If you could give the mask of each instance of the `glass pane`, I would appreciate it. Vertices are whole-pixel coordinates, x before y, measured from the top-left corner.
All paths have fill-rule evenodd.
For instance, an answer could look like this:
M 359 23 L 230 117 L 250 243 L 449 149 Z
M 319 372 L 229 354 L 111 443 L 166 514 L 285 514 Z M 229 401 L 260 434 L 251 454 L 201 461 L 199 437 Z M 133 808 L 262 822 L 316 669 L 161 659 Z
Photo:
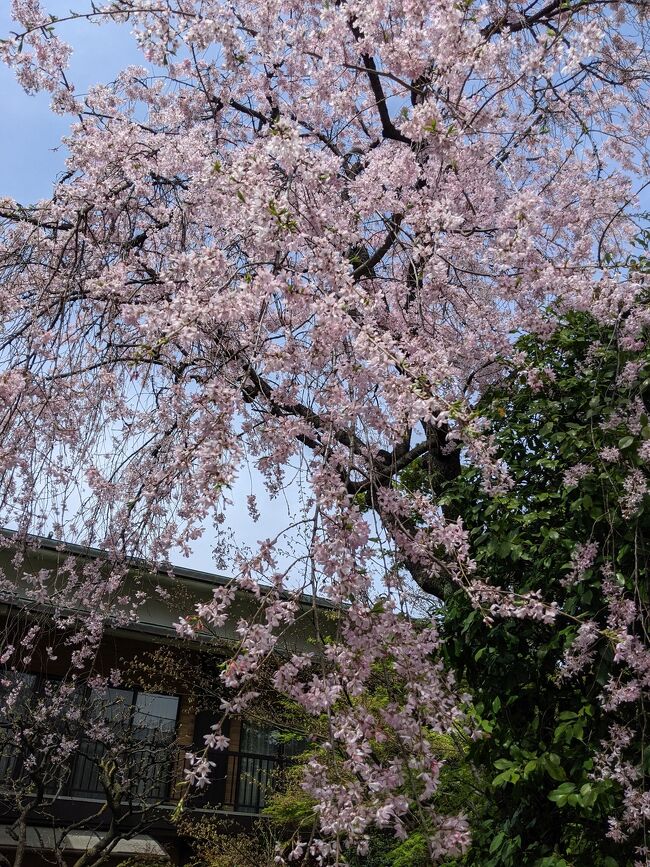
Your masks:
M 103 690 L 91 689 L 89 712 L 92 719 L 102 718 L 108 721 L 125 722 L 130 718 L 133 700 L 133 690 L 110 688 Z
M 133 778 L 138 780 L 138 794 L 146 799 L 164 799 L 169 792 L 173 754 L 172 746 L 175 734 L 178 705 L 178 697 L 157 694 L 139 693 L 136 697 L 133 724 L 134 736 L 142 742 L 143 748 L 134 752 L 131 757 L 134 764 Z
M 137 696 L 133 720 L 134 728 L 167 734 L 173 734 L 175 730 L 178 706 L 178 698 L 174 696 L 168 696 L 157 694 L 139 693 Z
M 280 743 L 278 739 L 278 732 L 267 728 L 246 723 L 242 727 L 242 731 L 240 745 L 240 751 L 246 753 L 251 753 L 268 756 L 278 756 L 280 749 Z
M 285 736 L 283 743 L 283 753 L 286 758 L 294 758 L 300 755 L 310 747 L 310 742 L 306 738 L 294 737 L 288 738 Z
M 276 759 L 248 756 L 241 756 L 239 762 L 239 773 L 236 809 L 241 812 L 248 812 L 257 813 L 265 806 L 266 798 L 276 779 L 279 763 Z
M 104 711 L 104 715 L 107 720 L 125 720 L 130 717 L 133 701 L 133 691 L 124 689 L 108 688 L 105 700 Z
M 1 673 L 0 680 L 0 725 L 16 718 L 25 707 L 33 692 L 36 681 L 36 675 L 30 673 L 10 671 Z
M 237 757 L 236 783 L 236 809 L 243 812 L 258 813 L 264 806 L 268 793 L 277 783 L 283 768 L 296 756 L 305 751 L 310 743 L 304 739 L 291 737 L 288 733 L 243 722 L 240 742 L 240 753 Z
M 22 726 L 21 718 L 32 696 L 36 681 L 36 675 L 23 672 L 1 672 L 0 677 L 0 783 L 11 778 L 17 769 L 20 752 L 18 744 L 20 743 L 19 737 Z
M 104 794 L 104 790 L 99 777 L 99 763 L 104 753 L 104 748 L 103 744 L 85 739 L 82 739 L 79 749 L 75 759 L 70 784 L 70 794 L 78 796 L 91 797 Z

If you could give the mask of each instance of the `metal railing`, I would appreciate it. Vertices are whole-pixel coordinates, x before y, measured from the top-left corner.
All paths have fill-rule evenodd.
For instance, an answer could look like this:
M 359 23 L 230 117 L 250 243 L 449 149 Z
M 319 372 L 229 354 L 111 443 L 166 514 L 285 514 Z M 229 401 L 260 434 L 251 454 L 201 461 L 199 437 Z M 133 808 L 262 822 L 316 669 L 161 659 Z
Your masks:
M 171 799 L 173 787 L 176 782 L 183 753 L 176 743 L 156 740 L 135 742 L 113 759 L 104 745 L 98 741 L 83 740 L 77 752 L 69 761 L 57 767 L 51 764 L 26 763 L 27 757 L 21 749 L 6 741 L 0 747 L 0 787 L 19 789 L 22 783 L 29 788 L 31 782 L 42 782 L 47 794 L 104 801 L 107 785 L 115 784 L 122 787 L 123 797 L 149 801 L 163 801 Z
M 229 754 L 229 770 L 231 766 L 234 781 L 233 808 L 237 811 L 242 812 L 259 813 L 264 806 L 268 795 L 278 783 L 288 763 L 287 759 L 283 757 L 243 752 Z
M 102 774 L 121 773 L 132 784 L 125 791 L 126 796 L 146 801 L 172 801 L 174 794 L 174 787 L 182 776 L 186 747 L 179 747 L 177 743 L 165 744 L 141 743 L 124 758 L 125 767 L 101 766 L 108 752 L 103 744 L 88 740 L 81 743 L 78 752 L 55 774 L 49 769 L 50 777 L 46 786 L 47 791 L 58 796 L 96 800 L 104 800 L 106 780 L 102 780 Z M 268 755 L 246 752 L 228 752 L 215 755 L 218 760 L 208 790 L 198 794 L 197 802 L 202 802 L 207 807 L 257 814 L 262 810 L 270 793 L 291 761 L 289 757 Z M 38 772 L 24 767 L 25 756 L 13 746 L 5 742 L 0 748 L 0 786 L 18 788 L 23 778 L 27 784 L 29 776 Z
M 101 765 L 106 753 L 103 745 L 96 742 L 88 741 L 81 743 L 79 751 L 73 759 L 71 772 L 67 782 L 66 794 L 78 797 L 103 796 L 104 786 L 102 775 L 123 775 L 125 780 L 130 783 L 129 794 L 140 799 L 156 801 L 169 799 L 178 757 L 178 746 L 161 743 L 144 743 L 140 749 L 136 748 L 123 757 L 124 767 L 120 768 L 109 763 L 105 768 Z

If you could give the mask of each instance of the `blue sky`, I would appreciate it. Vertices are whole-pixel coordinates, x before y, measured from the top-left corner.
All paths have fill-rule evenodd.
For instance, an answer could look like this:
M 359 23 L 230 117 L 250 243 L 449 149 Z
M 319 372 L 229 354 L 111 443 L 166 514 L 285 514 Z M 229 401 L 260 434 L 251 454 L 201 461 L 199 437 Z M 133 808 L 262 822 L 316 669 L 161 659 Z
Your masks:
M 16 82 L 11 70 L 0 63 L 0 102 L 2 110 L 0 132 L 0 195 L 9 195 L 25 204 L 49 196 L 54 179 L 64 168 L 65 150 L 60 144 L 61 138 L 68 131 L 72 118 L 55 116 L 49 109 L 49 98 L 47 94 L 27 95 Z M 85 91 L 91 84 L 112 79 L 123 66 L 129 63 L 143 63 L 143 58 L 129 32 L 128 27 L 111 24 L 99 26 L 83 22 L 69 22 L 61 25 L 59 34 L 74 46 L 69 77 L 78 90 Z M 8 0 L 0 0 L 0 37 L 16 29 L 10 17 Z M 64 15 L 70 8 L 70 0 L 52 0 L 47 7 L 56 14 Z

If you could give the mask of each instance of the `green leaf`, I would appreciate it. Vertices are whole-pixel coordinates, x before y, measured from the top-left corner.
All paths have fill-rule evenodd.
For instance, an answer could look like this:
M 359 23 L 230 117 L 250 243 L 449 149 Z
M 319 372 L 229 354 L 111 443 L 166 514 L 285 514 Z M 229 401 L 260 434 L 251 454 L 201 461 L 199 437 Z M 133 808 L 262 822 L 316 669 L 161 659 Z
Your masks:
M 502 847 L 502 845 L 505 838 L 504 832 L 499 832 L 492 840 L 489 847 L 489 853 L 492 854 Z

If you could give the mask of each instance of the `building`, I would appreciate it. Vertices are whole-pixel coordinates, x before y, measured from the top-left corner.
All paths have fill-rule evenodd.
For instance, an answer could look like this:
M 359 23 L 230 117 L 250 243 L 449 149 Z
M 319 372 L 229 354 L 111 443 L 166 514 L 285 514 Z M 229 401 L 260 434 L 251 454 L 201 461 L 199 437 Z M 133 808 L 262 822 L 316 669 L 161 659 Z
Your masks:
M 240 617 L 250 617 L 259 603 L 251 593 L 237 592 L 231 615 L 219 633 L 203 640 L 179 639 L 174 624 L 198 603 L 210 600 L 214 587 L 228 582 L 223 576 L 175 567 L 173 574 L 149 572 L 141 561 L 130 561 L 127 582 L 142 601 L 136 619 L 104 628 L 98 650 L 86 664 L 83 679 L 70 683 L 71 657 L 80 648 L 59 627 L 57 647 L 52 647 L 51 607 L 46 597 L 88 564 L 100 570 L 106 560 L 103 552 L 40 538 L 31 540 L 19 563 L 15 562 L 16 545 L 0 549 L 0 569 L 5 579 L 0 586 L 0 659 L 6 655 L 2 648 L 18 648 L 31 629 L 38 633 L 18 666 L 5 664 L 0 679 L 0 852 L 13 864 L 65 863 L 77 867 L 93 867 L 99 853 L 111 851 L 110 865 L 134 856 L 183 864 L 188 850 L 173 820 L 182 788 L 187 751 L 204 745 L 203 738 L 216 718 L 221 692 L 218 667 L 229 656 L 237 637 L 234 626 Z M 271 710 L 253 719 L 229 720 L 229 749 L 208 756 L 215 763 L 209 786 L 188 798 L 187 807 L 193 816 L 225 816 L 246 827 L 260 814 L 269 787 L 302 746 L 299 739 L 285 737 Z M 283 639 L 279 654 L 313 649 L 309 614 L 315 607 L 311 597 L 300 597 L 305 614 Z M 324 616 L 331 606 L 323 599 L 315 603 Z M 40 595 L 30 591 L 40 575 Z M 80 612 L 70 612 L 70 624 Z

